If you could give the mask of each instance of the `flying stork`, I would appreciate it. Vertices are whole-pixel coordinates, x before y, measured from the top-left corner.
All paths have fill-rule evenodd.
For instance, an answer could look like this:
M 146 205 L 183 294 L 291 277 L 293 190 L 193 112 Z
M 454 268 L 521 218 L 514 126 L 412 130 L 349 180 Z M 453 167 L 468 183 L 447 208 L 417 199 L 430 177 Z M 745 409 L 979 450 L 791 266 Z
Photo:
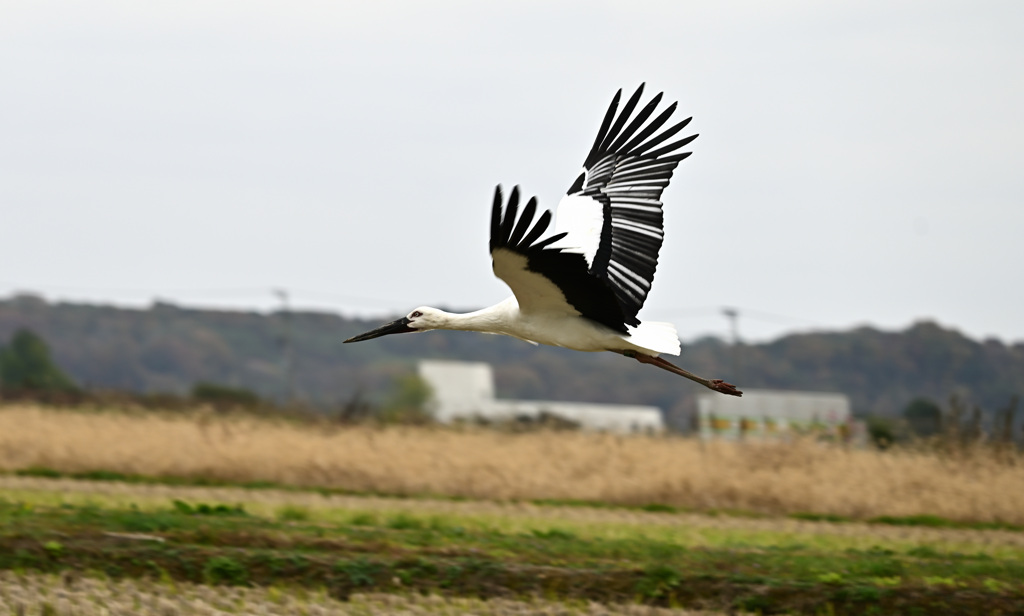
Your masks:
M 392 334 L 440 329 L 463 330 L 506 335 L 532 342 L 589 352 L 610 351 L 685 377 L 718 392 L 739 397 L 743 393 L 724 380 L 699 377 L 663 359 L 660 354 L 679 355 L 680 343 L 672 323 L 642 322 L 636 317 L 651 287 L 663 238 L 662 194 L 679 162 L 691 154 L 677 151 L 697 138 L 697 134 L 666 143 L 690 122 L 691 117 L 665 128 L 678 103 L 672 103 L 649 122 L 664 94 L 658 93 L 631 119 L 643 92 L 643 83 L 619 111 L 621 89 L 614 96 L 581 171 L 558 206 L 555 233 L 541 240 L 552 220 L 550 210 L 536 218 L 537 200 L 531 197 L 520 212 L 519 186 L 513 188 L 504 209 L 501 185 L 495 191 L 491 216 L 490 249 L 494 274 L 510 287 L 514 295 L 491 307 L 466 314 L 455 314 L 424 306 L 395 321 L 344 341 L 357 342 Z

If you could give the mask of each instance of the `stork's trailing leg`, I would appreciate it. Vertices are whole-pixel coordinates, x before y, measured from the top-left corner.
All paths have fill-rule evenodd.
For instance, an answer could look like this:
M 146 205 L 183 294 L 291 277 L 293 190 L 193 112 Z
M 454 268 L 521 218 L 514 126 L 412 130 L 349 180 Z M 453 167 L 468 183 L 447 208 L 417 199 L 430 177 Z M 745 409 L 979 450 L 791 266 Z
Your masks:
M 653 365 L 701 384 L 710 389 L 727 395 L 742 396 L 742 392 L 733 385 L 726 382 L 720 379 L 706 379 L 689 372 L 675 365 L 660 357 L 655 357 L 630 350 L 621 352 L 627 357 L 632 357 L 641 363 Z

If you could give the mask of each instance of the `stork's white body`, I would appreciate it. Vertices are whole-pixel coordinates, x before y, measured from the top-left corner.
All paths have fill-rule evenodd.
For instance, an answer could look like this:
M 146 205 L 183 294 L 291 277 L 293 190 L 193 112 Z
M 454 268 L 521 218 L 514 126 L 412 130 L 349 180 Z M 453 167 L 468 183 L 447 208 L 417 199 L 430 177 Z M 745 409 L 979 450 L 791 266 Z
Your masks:
M 691 120 L 665 125 L 677 106 L 675 102 L 651 119 L 661 100 L 659 93 L 633 116 L 643 91 L 642 85 L 619 111 L 620 90 L 614 97 L 581 172 L 559 205 L 554 235 L 541 240 L 553 217 L 547 210 L 538 217 L 536 198 L 531 198 L 519 213 L 519 187 L 513 188 L 506 205 L 500 185 L 496 190 L 492 209 L 490 248 L 494 273 L 510 287 L 514 295 L 497 305 L 467 314 L 455 314 L 421 306 L 403 318 L 348 340 L 355 343 L 388 334 L 441 329 L 463 330 L 512 336 L 529 342 L 588 352 L 611 351 L 683 376 L 725 394 L 740 395 L 739 391 L 723 381 L 700 378 L 660 358 L 660 354 L 679 355 L 680 344 L 674 327 L 669 323 L 641 322 L 637 316 L 651 288 L 664 235 L 661 196 L 679 162 L 690 154 L 676 152 L 697 136 L 670 141 Z
M 674 326 L 668 323 L 654 322 L 643 322 L 637 327 L 630 327 L 630 333 L 625 335 L 594 322 L 575 315 L 553 312 L 523 313 L 515 296 L 511 296 L 500 303 L 474 312 L 459 314 L 430 309 L 433 322 L 438 323 L 433 328 L 476 332 L 511 336 L 530 343 L 561 347 L 584 352 L 615 351 L 636 351 L 653 357 L 663 353 L 679 355 L 680 345 Z

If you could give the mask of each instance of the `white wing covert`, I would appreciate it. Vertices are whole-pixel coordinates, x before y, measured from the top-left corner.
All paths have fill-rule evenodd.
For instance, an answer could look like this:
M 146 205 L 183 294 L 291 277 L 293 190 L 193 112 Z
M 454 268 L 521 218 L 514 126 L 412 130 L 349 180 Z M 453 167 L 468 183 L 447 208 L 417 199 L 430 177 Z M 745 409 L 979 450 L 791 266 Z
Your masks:
M 623 333 L 628 333 L 620 307 L 610 286 L 588 271 L 588 264 L 582 255 L 556 248 L 551 245 L 564 237 L 563 232 L 539 241 L 551 222 L 551 212 L 545 211 L 534 221 L 537 209 L 536 198 L 531 198 L 519 214 L 519 188 L 514 187 L 504 208 L 502 189 L 497 186 L 492 207 L 490 249 L 494 273 L 510 287 L 523 313 L 550 313 L 579 315 Z

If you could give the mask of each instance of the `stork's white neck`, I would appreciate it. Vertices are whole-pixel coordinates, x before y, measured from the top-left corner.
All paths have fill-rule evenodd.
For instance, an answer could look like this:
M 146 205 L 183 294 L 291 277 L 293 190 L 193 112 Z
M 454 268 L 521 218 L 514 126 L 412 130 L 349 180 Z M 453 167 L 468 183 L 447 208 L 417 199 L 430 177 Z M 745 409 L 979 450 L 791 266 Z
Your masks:
M 464 314 L 437 311 L 441 317 L 437 329 L 443 329 L 492 333 L 510 334 L 509 326 L 513 324 L 518 312 L 518 304 L 513 296 L 501 302 L 487 308 Z

